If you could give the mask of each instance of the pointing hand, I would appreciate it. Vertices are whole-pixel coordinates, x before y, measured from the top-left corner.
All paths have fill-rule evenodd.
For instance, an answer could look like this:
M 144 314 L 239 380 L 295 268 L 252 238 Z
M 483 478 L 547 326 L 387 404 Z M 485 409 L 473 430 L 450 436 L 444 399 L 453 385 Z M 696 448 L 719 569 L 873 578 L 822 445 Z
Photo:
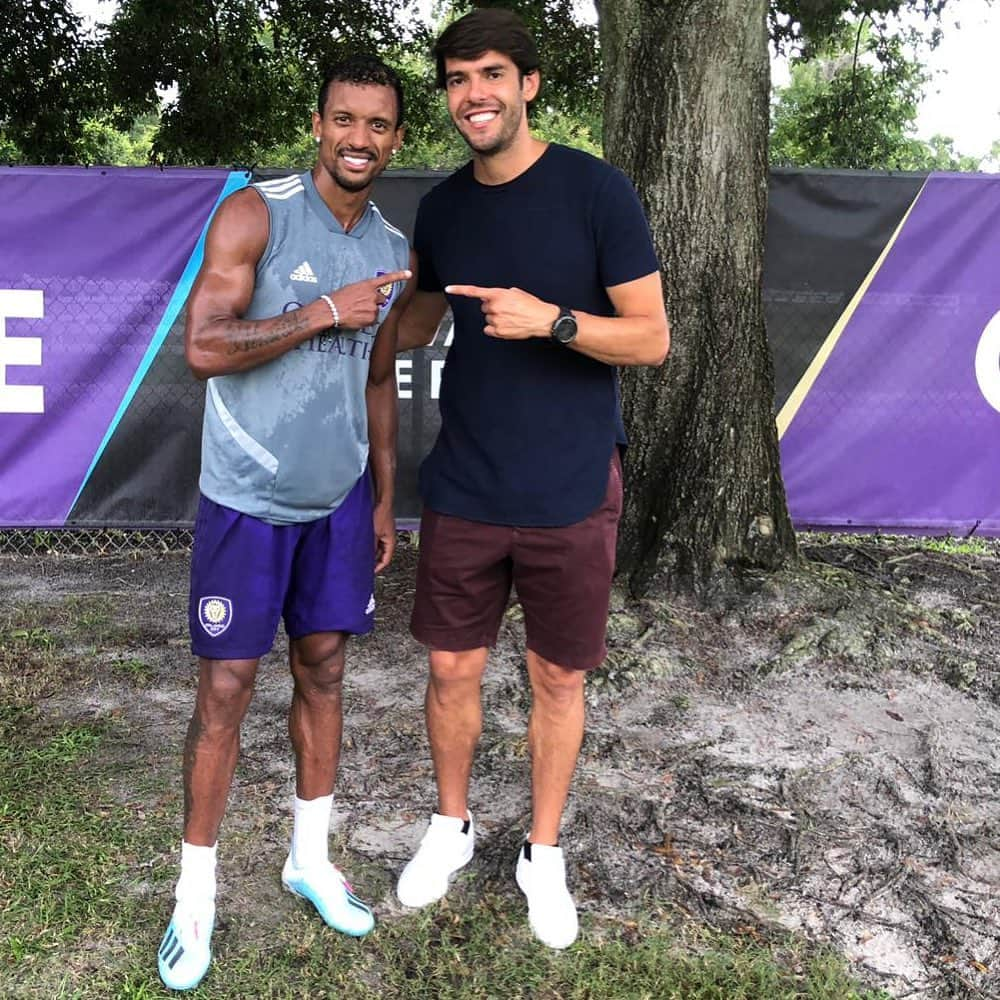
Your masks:
M 444 289 L 448 295 L 476 298 L 480 300 L 485 319 L 484 331 L 487 335 L 502 339 L 525 339 L 533 337 L 549 337 L 552 325 L 559 316 L 559 308 L 517 288 L 489 288 L 471 285 L 449 285 Z
M 381 308 L 390 297 L 393 283 L 407 280 L 412 276 L 409 269 L 396 271 L 366 279 L 345 286 L 330 295 L 337 308 L 339 316 L 339 326 L 348 329 L 362 329 L 376 322 Z

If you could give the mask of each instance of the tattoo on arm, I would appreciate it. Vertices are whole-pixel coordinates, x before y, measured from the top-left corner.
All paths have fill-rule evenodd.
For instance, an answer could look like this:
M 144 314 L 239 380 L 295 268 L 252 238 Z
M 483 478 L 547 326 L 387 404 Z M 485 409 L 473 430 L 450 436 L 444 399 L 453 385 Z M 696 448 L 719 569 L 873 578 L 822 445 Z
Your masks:
M 251 352 L 292 337 L 306 329 L 307 325 L 299 310 L 286 316 L 266 321 L 267 331 L 263 332 L 261 327 L 265 325 L 258 321 L 233 320 L 226 322 L 221 332 L 228 344 L 228 354 Z

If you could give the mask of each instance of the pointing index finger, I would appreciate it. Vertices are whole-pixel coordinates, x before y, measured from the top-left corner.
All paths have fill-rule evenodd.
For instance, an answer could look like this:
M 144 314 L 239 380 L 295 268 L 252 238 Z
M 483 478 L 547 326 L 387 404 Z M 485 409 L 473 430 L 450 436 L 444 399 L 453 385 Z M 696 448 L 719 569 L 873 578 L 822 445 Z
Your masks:
M 400 281 L 408 280 L 412 275 L 411 270 L 405 269 L 378 275 L 369 279 L 368 282 L 373 286 L 377 288 Z
M 477 298 L 481 300 L 485 300 L 497 293 L 499 289 L 491 288 L 487 288 L 471 285 L 449 285 L 445 287 L 445 292 L 452 295 Z

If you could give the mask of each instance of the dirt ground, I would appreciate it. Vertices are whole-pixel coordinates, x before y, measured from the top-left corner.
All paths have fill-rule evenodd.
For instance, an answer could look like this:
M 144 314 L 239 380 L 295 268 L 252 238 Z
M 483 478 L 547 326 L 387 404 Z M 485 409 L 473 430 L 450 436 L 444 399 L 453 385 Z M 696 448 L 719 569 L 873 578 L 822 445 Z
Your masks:
M 564 827 L 572 885 L 583 912 L 622 914 L 679 911 L 721 928 L 790 929 L 842 951 L 862 979 L 900 997 L 1000 997 L 1000 546 L 991 543 L 967 552 L 941 551 L 901 540 L 804 538 L 802 565 L 774 576 L 751 577 L 725 607 L 706 609 L 690 599 L 661 595 L 633 604 L 616 595 L 610 624 L 608 665 L 590 679 L 588 731 Z M 345 742 L 335 815 L 335 845 L 351 851 L 381 915 L 394 913 L 393 878 L 417 842 L 433 803 L 432 769 L 421 719 L 425 656 L 406 631 L 415 561 L 414 543 L 405 543 L 378 587 L 378 630 L 349 649 Z M 112 712 L 130 721 L 130 743 L 122 748 L 122 794 L 134 797 L 153 771 L 169 781 L 180 772 L 180 748 L 195 685 L 186 639 L 187 560 L 183 555 L 0 558 L 0 603 L 101 597 L 132 630 L 134 646 L 107 653 L 141 663 L 146 681 L 131 685 L 116 671 L 46 697 L 43 711 L 67 718 Z M 264 914 L 289 833 L 292 774 L 284 720 L 290 693 L 281 642 L 264 662 L 244 733 L 243 753 L 221 847 L 220 911 L 247 905 Z M 472 807 L 482 834 L 475 865 L 484 878 L 509 880 L 529 811 L 525 725 L 529 704 L 520 650 L 522 632 L 516 603 L 509 612 L 484 685 L 485 727 L 474 773 Z M 227 895 L 225 866 L 241 870 L 241 898 Z M 170 908 L 156 893 L 150 904 Z

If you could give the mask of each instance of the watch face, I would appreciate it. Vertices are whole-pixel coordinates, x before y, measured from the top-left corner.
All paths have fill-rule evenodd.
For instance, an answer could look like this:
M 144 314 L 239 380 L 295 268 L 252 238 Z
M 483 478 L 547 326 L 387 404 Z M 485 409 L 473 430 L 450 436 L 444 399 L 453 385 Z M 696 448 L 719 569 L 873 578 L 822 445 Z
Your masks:
M 552 336 L 559 342 L 565 344 L 571 342 L 575 337 L 577 333 L 577 323 L 575 318 L 570 314 L 563 314 L 556 321 L 552 329 Z

